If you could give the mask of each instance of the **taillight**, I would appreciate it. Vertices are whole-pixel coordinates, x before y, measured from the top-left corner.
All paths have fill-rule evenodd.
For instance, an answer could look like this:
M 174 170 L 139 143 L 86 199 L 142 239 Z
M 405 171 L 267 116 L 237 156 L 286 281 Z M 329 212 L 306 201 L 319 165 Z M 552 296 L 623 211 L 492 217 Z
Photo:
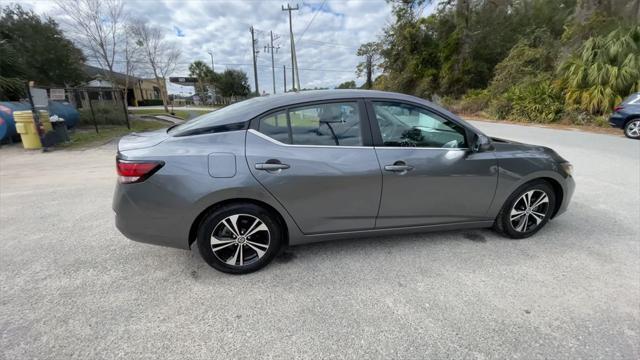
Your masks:
M 119 176 L 119 182 L 125 184 L 141 182 L 147 179 L 162 167 L 164 163 L 160 161 L 129 161 L 118 159 L 116 159 L 117 167 L 117 172 Z
M 614 112 L 616 112 L 623 109 L 624 107 L 621 105 L 614 107 Z

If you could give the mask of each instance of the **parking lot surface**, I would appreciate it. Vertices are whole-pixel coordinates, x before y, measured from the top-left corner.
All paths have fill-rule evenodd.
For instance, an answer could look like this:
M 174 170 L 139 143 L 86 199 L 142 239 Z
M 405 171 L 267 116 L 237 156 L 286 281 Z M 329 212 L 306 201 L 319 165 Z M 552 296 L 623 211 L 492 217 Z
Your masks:
M 115 180 L 113 144 L 85 151 L 25 152 L 16 147 L 0 148 L 0 359 L 235 359 L 341 358 L 428 359 L 446 358 L 597 359 L 640 359 L 640 142 L 617 136 L 523 126 L 475 122 L 490 135 L 552 147 L 575 165 L 576 193 L 567 213 L 553 220 L 533 238 L 517 241 L 509 240 L 483 229 L 330 242 L 290 248 L 262 271 L 244 276 L 230 276 L 207 267 L 194 248 L 191 252 L 136 243 L 126 239 L 115 229 L 111 201 Z

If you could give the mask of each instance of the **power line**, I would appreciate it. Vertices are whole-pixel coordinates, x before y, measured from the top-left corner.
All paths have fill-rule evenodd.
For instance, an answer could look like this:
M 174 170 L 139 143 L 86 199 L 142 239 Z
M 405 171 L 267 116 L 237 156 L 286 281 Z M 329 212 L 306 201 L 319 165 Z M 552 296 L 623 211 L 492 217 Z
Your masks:
M 298 42 L 302 42 L 301 41 L 304 35 L 309 28 L 310 26 L 313 22 L 318 14 L 319 13 L 320 13 L 326 3 L 327 0 L 324 0 L 318 9 L 315 10 L 313 16 L 301 34 L 298 39 Z

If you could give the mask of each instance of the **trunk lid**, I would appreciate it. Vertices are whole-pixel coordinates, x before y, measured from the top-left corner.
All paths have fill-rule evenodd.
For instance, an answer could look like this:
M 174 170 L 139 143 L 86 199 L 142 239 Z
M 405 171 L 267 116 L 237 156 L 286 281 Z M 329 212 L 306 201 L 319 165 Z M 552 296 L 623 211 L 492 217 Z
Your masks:
M 118 152 L 132 150 L 147 148 L 152 147 L 160 143 L 169 137 L 166 129 L 160 129 L 152 132 L 134 133 L 125 136 L 120 139 L 118 143 Z

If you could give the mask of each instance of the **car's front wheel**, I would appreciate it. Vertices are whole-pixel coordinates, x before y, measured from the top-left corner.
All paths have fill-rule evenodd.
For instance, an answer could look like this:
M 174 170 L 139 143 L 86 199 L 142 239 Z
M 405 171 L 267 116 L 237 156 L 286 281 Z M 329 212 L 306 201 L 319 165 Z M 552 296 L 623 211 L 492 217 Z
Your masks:
M 252 272 L 260 269 L 269 263 L 275 256 L 281 245 L 282 233 L 278 221 L 266 210 L 254 204 L 248 203 L 237 203 L 223 206 L 215 210 L 205 217 L 200 225 L 197 239 L 199 251 L 204 260 L 212 267 L 223 272 L 235 274 L 242 274 Z
M 634 139 L 640 139 L 640 119 L 635 119 L 631 120 L 625 125 L 624 132 L 627 137 Z
M 494 229 L 498 232 L 514 239 L 519 239 L 528 237 L 534 234 L 542 228 L 549 220 L 555 207 L 556 200 L 554 191 L 547 181 L 542 180 L 538 180 L 525 184 L 515 191 L 506 202 L 495 220 Z

